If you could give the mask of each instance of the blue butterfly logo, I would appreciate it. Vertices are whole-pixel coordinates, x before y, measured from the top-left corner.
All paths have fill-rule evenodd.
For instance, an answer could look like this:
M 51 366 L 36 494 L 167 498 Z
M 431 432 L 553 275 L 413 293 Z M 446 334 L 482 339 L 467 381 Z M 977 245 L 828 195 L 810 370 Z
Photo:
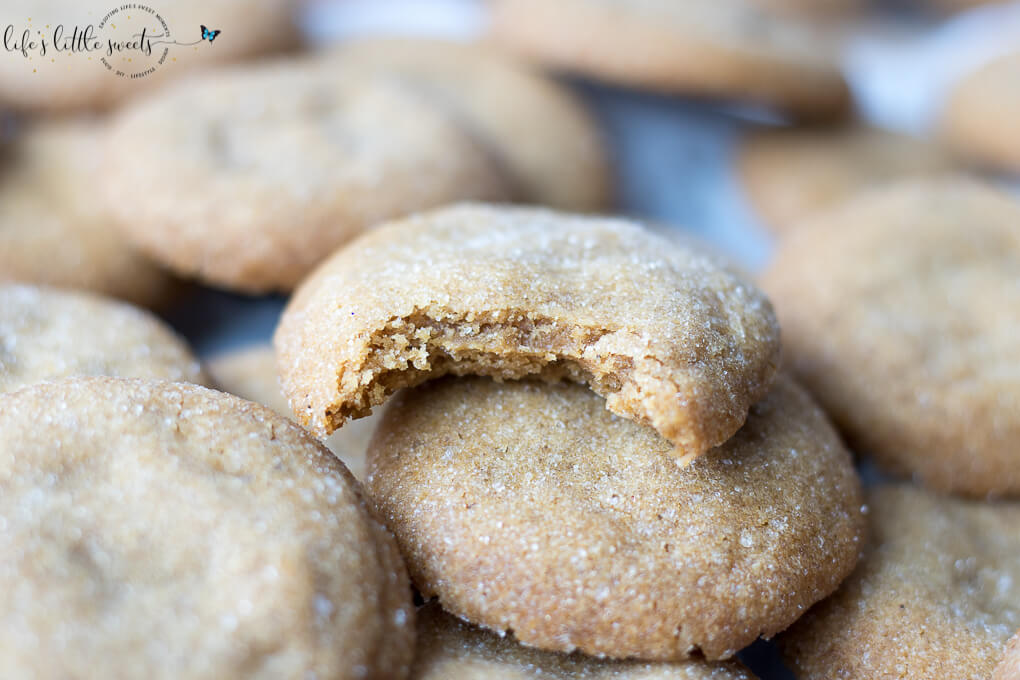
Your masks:
M 205 26 L 201 24 L 202 40 L 208 40 L 211 44 L 215 39 L 221 32 L 220 30 L 210 30 Z

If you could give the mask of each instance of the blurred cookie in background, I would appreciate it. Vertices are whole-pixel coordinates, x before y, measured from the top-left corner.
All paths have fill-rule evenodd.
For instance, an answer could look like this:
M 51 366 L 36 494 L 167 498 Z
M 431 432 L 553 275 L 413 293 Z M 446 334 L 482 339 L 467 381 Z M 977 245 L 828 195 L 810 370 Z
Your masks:
M 438 603 L 432 602 L 418 610 L 416 653 L 409 680 L 523 680 L 533 678 L 553 680 L 572 680 L 580 678 L 587 680 L 754 680 L 755 676 L 738 662 L 709 662 L 698 660 L 662 663 L 600 659 L 577 654 L 547 652 L 519 644 L 511 635 L 502 635 L 471 625 L 442 610 Z
M 987 680 L 1003 655 L 1006 643 L 1020 625 L 1020 506 L 1016 503 L 983 503 L 949 499 L 906 485 L 881 487 L 870 492 L 867 506 L 872 539 L 859 566 L 833 596 L 817 605 L 778 638 L 788 664 L 799 680 L 897 678 Z
M 0 61 L 0 104 L 18 111 L 67 111 L 104 109 L 189 71 L 297 47 L 301 39 L 297 23 L 298 0 L 177 0 L 161 3 L 120 3 L 97 0 L 0 0 L 0 13 L 12 27 L 11 43 L 19 49 L 9 50 Z
M 166 324 L 148 312 L 117 301 L 82 292 L 13 284 L 0 284 L 0 393 L 14 391 L 35 383 L 82 375 L 138 378 L 208 384 L 208 380 L 191 350 Z
M 485 44 L 422 38 L 366 38 L 340 44 L 325 56 L 328 61 L 395 76 L 449 112 L 489 150 L 513 183 L 515 199 L 575 212 L 603 212 L 611 207 L 613 194 L 611 169 L 607 150 L 596 120 L 586 109 L 582 100 L 565 88 L 524 63 Z
M 992 680 L 1020 680 L 1020 632 L 1018 632 L 1010 642 L 1007 648 L 1006 653 L 1003 659 L 996 668 Z
M 111 223 L 110 213 L 96 191 L 105 151 L 104 124 L 89 120 L 42 121 L 15 131 L 8 142 L 0 147 L 0 281 L 16 281 L 90 290 L 146 306 L 158 306 L 169 301 L 178 287 L 170 275 L 128 244 L 122 234 Z
M 459 200 L 509 198 L 509 187 L 485 149 L 429 98 L 390 78 L 306 58 L 222 69 L 187 78 L 126 108 L 113 122 L 103 180 L 106 204 L 125 234 L 142 250 L 182 275 L 246 294 L 290 290 L 317 264 L 339 246 L 380 221 Z
M 1020 137 L 1017 133 L 1020 116 L 1020 51 L 997 59 L 963 78 L 950 92 L 941 118 L 941 132 L 946 143 L 964 159 L 987 168 L 1012 173 L 1020 173 Z
M 261 404 L 286 417 L 292 418 L 292 413 L 282 393 L 277 375 L 275 355 L 271 346 L 258 344 L 221 354 L 208 359 L 206 366 L 215 386 L 225 391 Z M 363 479 L 365 474 L 365 457 L 368 444 L 386 406 L 382 405 L 375 408 L 372 415 L 350 421 L 323 441 L 347 466 L 358 480 Z
M 819 26 L 762 9 L 747 0 L 726 0 L 710 3 L 675 2 L 671 0 L 559 0 L 495 0 L 493 7 L 493 37 L 520 54 L 553 68 L 626 86 L 659 92 L 763 104 L 795 118 L 826 119 L 843 116 L 850 108 L 850 95 L 839 68 L 831 42 L 819 35 Z
M 907 181 L 871 191 L 811 219 L 779 242 L 776 256 L 761 280 L 779 314 L 786 362 L 824 406 L 859 454 L 871 456 L 891 473 L 913 477 L 936 489 L 975 496 L 1020 495 L 1020 372 L 1020 228 L 1020 202 L 991 187 L 961 177 Z
M 755 210 L 768 228 L 778 234 L 786 233 L 803 219 L 840 203 L 869 188 L 882 186 L 897 179 L 946 173 L 953 167 L 949 156 L 932 143 L 900 134 L 862 127 L 832 128 L 767 129 L 749 132 L 741 142 L 736 163 L 739 176 Z

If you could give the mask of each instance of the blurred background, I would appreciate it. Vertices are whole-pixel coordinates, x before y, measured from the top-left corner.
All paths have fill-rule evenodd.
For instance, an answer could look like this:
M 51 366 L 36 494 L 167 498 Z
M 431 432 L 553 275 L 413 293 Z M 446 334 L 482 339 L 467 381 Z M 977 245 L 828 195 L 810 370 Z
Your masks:
M 791 127 L 773 112 L 742 102 L 708 102 L 692 97 L 666 95 L 608 84 L 565 72 L 555 76 L 582 97 L 602 127 L 612 156 L 616 195 L 615 212 L 647 218 L 701 237 L 754 271 L 766 263 L 774 237 L 764 218 L 756 211 L 736 170 L 742 140 L 764 127 Z M 938 143 L 938 122 L 947 98 L 962 79 L 1002 56 L 1020 50 L 1020 2 L 933 2 L 864 2 L 843 16 L 807 17 L 837 50 L 837 57 L 853 96 L 853 117 L 860 123 Z M 315 49 L 366 35 L 424 36 L 462 41 L 485 40 L 489 30 L 489 7 L 480 0 L 317 0 L 301 8 L 300 28 Z M 254 300 L 213 293 L 191 300 L 186 307 L 172 311 L 172 318 L 205 356 L 272 334 L 283 300 Z M 1016 191 L 1020 186 L 1011 173 L 960 158 L 959 165 Z M 1007 143 L 1020 144 L 1020 119 Z

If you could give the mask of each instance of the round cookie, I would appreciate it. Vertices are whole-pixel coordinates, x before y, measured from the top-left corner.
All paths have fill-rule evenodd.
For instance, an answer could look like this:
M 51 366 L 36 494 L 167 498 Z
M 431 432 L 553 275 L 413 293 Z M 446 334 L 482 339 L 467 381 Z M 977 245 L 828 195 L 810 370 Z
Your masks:
M 568 655 L 542 651 L 520 645 L 508 636 L 500 636 L 470 625 L 443 611 L 437 603 L 431 603 L 421 608 L 417 615 L 417 647 L 414 664 L 410 676 L 411 680 L 534 680 L 575 680 L 579 678 L 586 680 L 754 680 L 754 676 L 737 662 L 713 663 L 697 660 L 663 663 L 596 659 L 578 654 Z
M 103 139 L 104 127 L 95 121 L 38 122 L 0 150 L 0 281 L 20 281 L 72 288 L 84 288 L 147 306 L 157 305 L 169 298 L 175 286 L 168 275 L 125 243 L 120 233 L 111 225 L 109 215 L 96 200 L 94 188 L 104 149 Z
M 342 243 L 379 221 L 464 198 L 500 198 L 505 187 L 487 155 L 447 116 L 426 99 L 385 78 L 305 59 L 222 70 L 185 79 L 129 108 L 113 123 L 105 185 L 107 203 L 127 235 L 144 251 L 181 273 L 220 286 L 251 293 L 291 289 L 314 265 Z
M 486 45 L 426 39 L 402 38 L 374 38 L 345 43 L 327 59 L 397 76 L 453 114 L 486 145 L 513 183 L 518 197 L 524 201 L 576 212 L 598 212 L 606 210 L 612 202 L 612 180 L 607 153 L 597 125 L 580 101 L 565 88 Z
M 185 342 L 161 321 L 147 312 L 122 303 L 81 292 L 65 291 L 21 285 L 0 284 L 0 393 L 14 391 L 35 383 L 82 375 L 97 375 L 197 383 L 207 383 L 207 378 Z
M 1010 642 L 1007 648 L 1006 653 L 1003 659 L 996 668 L 992 680 L 1020 680 L 1020 633 L 1017 633 Z
M 816 35 L 817 27 L 767 11 L 747 0 L 723 0 L 711 3 L 693 3 L 668 0 L 496 0 L 493 6 L 493 30 L 496 38 L 523 55 L 555 67 L 620 84 L 665 92 L 750 101 L 770 106 L 798 118 L 832 118 L 845 114 L 851 98 L 829 43 Z
M 1013 134 L 1020 111 L 1020 51 L 997 59 L 959 82 L 948 96 L 942 116 L 941 127 L 943 140 L 961 157 L 984 166 L 1009 172 L 1020 172 L 1020 140 Z
M 508 380 L 531 375 L 584 382 L 606 397 L 609 410 L 654 427 L 677 446 L 672 455 L 684 462 L 727 440 L 744 422 L 748 408 L 766 392 L 779 365 L 779 332 L 771 306 L 758 289 L 711 256 L 692 250 L 625 220 L 579 217 L 539 209 L 463 204 L 381 226 L 332 256 L 299 290 L 285 310 L 275 336 L 282 386 L 299 421 L 322 437 L 381 402 L 395 391 L 447 373 L 486 375 Z
M 185 72 L 295 47 L 300 39 L 296 22 L 297 0 L 176 0 L 151 6 L 155 14 L 146 12 L 142 6 L 128 12 L 126 5 L 102 0 L 0 0 L 0 13 L 15 29 L 12 37 L 20 43 L 22 30 L 29 30 L 34 41 L 47 40 L 47 54 L 39 54 L 39 49 L 27 51 L 31 58 L 8 52 L 0 63 L 0 105 L 24 111 L 67 111 L 104 109 L 132 96 L 147 96 L 153 88 Z M 52 36 L 58 25 L 64 26 L 64 36 L 70 36 L 77 26 L 79 34 L 91 27 L 103 50 L 87 52 L 55 49 Z M 108 41 L 125 42 L 144 30 L 153 42 L 151 58 L 132 48 L 107 56 Z M 110 65 L 132 74 L 138 62 L 152 62 L 153 71 L 142 77 L 117 76 L 101 61 L 105 57 Z M 201 24 L 222 32 L 211 42 L 202 41 Z M 160 45 L 164 29 L 156 15 L 163 19 L 175 45 Z M 165 60 L 158 64 L 163 48 L 168 49 Z M 98 26 L 107 18 L 103 30 Z
M 934 488 L 977 496 L 1020 493 L 1020 375 L 1016 371 L 1020 354 L 1020 207 L 1014 199 L 977 183 L 957 178 L 903 183 L 869 193 L 807 223 L 783 241 L 762 282 L 776 303 L 783 331 L 784 351 L 794 370 L 846 434 L 855 450 L 870 455 L 895 474 L 913 475 Z
M 275 355 L 270 345 L 255 345 L 250 347 L 222 354 L 207 360 L 206 366 L 214 385 L 225 391 L 266 406 L 286 417 L 292 417 L 287 401 L 282 394 L 277 376 Z M 376 408 L 372 415 L 350 422 L 323 442 L 348 468 L 357 479 L 363 479 L 365 475 L 365 455 L 369 441 L 379 420 L 382 407 Z
M 753 407 L 745 425 L 732 439 L 681 469 L 666 457 L 671 445 L 652 430 L 608 413 L 601 398 L 578 385 L 516 381 L 499 384 L 483 378 L 450 378 L 401 393 L 387 411 L 369 449 L 366 488 L 375 508 L 396 536 L 414 582 L 425 597 L 437 596 L 445 609 L 495 631 L 508 631 L 525 644 L 556 651 L 659 660 L 681 659 L 699 653 L 709 660 L 728 658 L 760 636 L 768 637 L 786 628 L 812 604 L 831 593 L 857 562 L 862 525 L 860 485 L 847 452 L 819 408 L 787 378 L 781 377 L 769 395 Z
M 835 129 L 783 129 L 763 130 L 749 134 L 740 146 L 737 168 L 753 206 L 770 229 L 781 234 L 811 215 L 833 207 L 868 188 L 880 187 L 900 178 L 946 173 L 951 169 L 951 160 L 933 145 L 914 138 L 874 129 L 851 127 Z
M 337 459 L 296 425 L 256 404 L 194 385 L 108 378 L 77 378 L 0 396 L 0 517 L 4 518 L 0 549 L 5 558 L 0 568 L 0 666 L 9 677 L 71 677 L 86 669 L 91 677 L 204 678 L 398 678 L 406 676 L 413 646 L 413 608 L 405 570 L 392 539 L 366 509 L 357 483 Z
M 871 492 L 868 504 L 873 544 L 856 570 L 835 595 L 812 609 L 779 639 L 786 659 L 799 680 L 879 680 L 898 678 L 952 678 L 956 680 L 988 680 L 1008 640 L 1020 624 L 1020 505 L 968 502 L 935 496 L 913 487 L 892 485 Z

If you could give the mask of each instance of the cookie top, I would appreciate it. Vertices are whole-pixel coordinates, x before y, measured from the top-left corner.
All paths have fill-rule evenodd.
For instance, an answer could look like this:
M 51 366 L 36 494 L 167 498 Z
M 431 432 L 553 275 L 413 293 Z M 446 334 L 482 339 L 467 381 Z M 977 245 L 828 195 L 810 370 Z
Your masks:
M 372 38 L 345 43 L 327 58 L 400 77 L 410 87 L 427 96 L 458 118 L 490 151 L 513 183 L 517 199 L 575 212 L 598 212 L 606 210 L 612 202 L 612 180 L 607 153 L 597 125 L 579 100 L 566 89 L 523 64 L 483 44 L 409 38 Z
M 493 6 L 493 30 L 496 38 L 519 53 L 558 68 L 626 85 L 666 92 L 750 101 L 770 106 L 798 118 L 830 118 L 844 115 L 850 102 L 849 93 L 836 62 L 831 43 L 817 35 L 819 28 L 766 10 L 747 0 L 727 0 L 709 3 L 676 2 L 672 0 L 497 0 Z
M 338 460 L 297 426 L 258 405 L 195 385 L 102 378 L 78 378 L 0 396 L 0 517 L 4 518 L 0 550 L 6 557 L 0 567 L 0 666 L 12 677 L 70 677 L 84 668 L 95 677 L 206 678 L 296 677 L 345 678 L 397 678 L 405 676 L 413 648 L 413 611 L 407 577 L 391 536 L 367 513 L 356 482 Z
M 425 597 L 437 596 L 445 609 L 490 629 L 512 632 L 524 645 L 620 658 L 681 659 L 698 652 L 708 659 L 728 658 L 760 636 L 770 636 L 786 628 L 812 604 L 831 593 L 857 562 L 862 525 L 860 485 L 848 454 L 819 408 L 787 378 L 781 376 L 768 396 L 754 406 L 744 427 L 730 440 L 681 469 L 665 456 L 671 445 L 650 429 L 608 413 L 601 398 L 578 385 L 513 381 L 500 384 L 483 378 L 448 378 L 401 393 L 387 411 L 369 449 L 367 489 L 373 505 L 396 536 L 414 582 Z
M 0 281 L 18 281 L 91 290 L 147 306 L 158 305 L 170 297 L 174 288 L 171 278 L 154 264 L 131 248 L 111 224 L 109 215 L 95 195 L 96 177 L 101 167 L 104 127 L 96 121 L 38 122 L 0 149 Z
M 381 76 L 324 65 L 314 60 L 291 60 L 222 70 L 184 79 L 125 110 L 113 124 L 105 179 L 106 201 L 126 234 L 144 251 L 183 274 L 247 293 L 290 289 L 321 259 L 341 244 L 378 221 L 460 199 L 501 197 L 506 190 L 488 156 L 451 118 L 422 97 Z
M 448 373 L 488 375 L 507 380 L 532 375 L 585 382 L 607 398 L 608 409 L 652 426 L 676 445 L 675 457 L 689 459 L 728 439 L 743 423 L 750 405 L 766 393 L 779 362 L 779 333 L 770 304 L 759 290 L 712 257 L 653 234 L 632 221 L 571 216 L 546 210 L 463 204 L 384 225 L 334 254 L 301 288 L 285 310 L 275 336 L 283 389 L 298 420 L 322 436 L 380 403 L 397 389 Z
M 1006 654 L 996 668 L 992 680 L 1020 680 L 1020 633 L 1017 633 L 1012 639 L 1007 647 Z
M 417 648 L 410 680 L 487 680 L 494 678 L 513 680 L 753 680 L 754 676 L 737 662 L 710 663 L 698 660 L 662 663 L 597 659 L 577 654 L 569 655 L 541 651 L 518 644 L 510 636 L 501 636 L 470 625 L 443 611 L 437 603 L 430 603 L 419 609 L 417 616 Z
M 945 173 L 952 168 L 950 159 L 933 144 L 902 135 L 868 128 L 848 127 L 835 129 L 772 129 L 751 133 L 742 141 L 737 161 L 737 170 L 754 207 L 768 227 L 778 233 L 786 233 L 803 219 L 835 206 L 868 188 L 879 187 L 897 179 Z
M 1000 58 L 962 79 L 949 94 L 942 116 L 941 129 L 945 142 L 962 157 L 984 166 L 1011 172 L 1020 171 L 1020 141 L 1012 134 L 1020 113 L 1020 51 Z
M 988 680 L 1007 642 L 1020 625 L 1020 504 L 986 504 L 939 497 L 909 486 L 891 486 L 872 491 L 868 503 L 873 544 L 854 573 L 832 597 L 812 609 L 779 639 L 787 661 L 800 680 L 896 678 L 952 678 L 960 680 Z
M 872 456 L 894 473 L 915 476 L 934 488 L 973 495 L 1020 493 L 1020 376 L 1015 369 L 1020 360 L 1020 208 L 1014 198 L 962 178 L 902 183 L 871 192 L 807 223 L 783 241 L 763 282 L 777 306 L 783 330 L 784 353 L 797 374 L 844 430 L 855 450 Z
M 63 112 L 104 109 L 131 97 L 146 96 L 157 86 L 188 71 L 278 51 L 298 45 L 297 0 L 177 0 L 152 6 L 153 14 L 144 10 L 145 4 L 130 12 L 128 6 L 101 0 L 0 0 L 0 12 L 15 29 L 13 36 L 19 42 L 25 29 L 36 43 L 47 40 L 47 54 L 41 54 L 38 47 L 26 57 L 15 51 L 0 62 L 0 103 L 6 108 L 24 111 Z M 81 35 L 90 25 L 103 48 L 87 52 L 55 48 L 54 31 L 62 24 L 65 40 L 77 26 Z M 113 55 L 106 55 L 109 40 L 124 43 L 144 30 L 151 40 L 151 56 L 130 47 Z M 201 25 L 221 31 L 211 43 L 202 40 Z M 167 29 L 174 44 L 162 44 Z M 130 75 L 152 69 L 141 78 Z M 117 76 L 111 69 L 123 70 L 126 76 Z
M 200 366 L 184 341 L 161 321 L 145 311 L 91 294 L 21 285 L 0 284 L 0 393 L 14 391 L 31 384 L 73 376 L 94 375 L 201 383 L 208 382 Z
M 209 359 L 205 364 L 213 383 L 217 388 L 263 405 L 286 417 L 292 417 L 287 401 L 282 393 L 276 371 L 276 361 L 272 347 L 267 344 L 253 346 L 224 353 Z M 348 467 L 356 479 L 363 479 L 365 474 L 365 455 L 369 441 L 378 422 L 380 408 L 373 415 L 351 422 L 322 442 Z

